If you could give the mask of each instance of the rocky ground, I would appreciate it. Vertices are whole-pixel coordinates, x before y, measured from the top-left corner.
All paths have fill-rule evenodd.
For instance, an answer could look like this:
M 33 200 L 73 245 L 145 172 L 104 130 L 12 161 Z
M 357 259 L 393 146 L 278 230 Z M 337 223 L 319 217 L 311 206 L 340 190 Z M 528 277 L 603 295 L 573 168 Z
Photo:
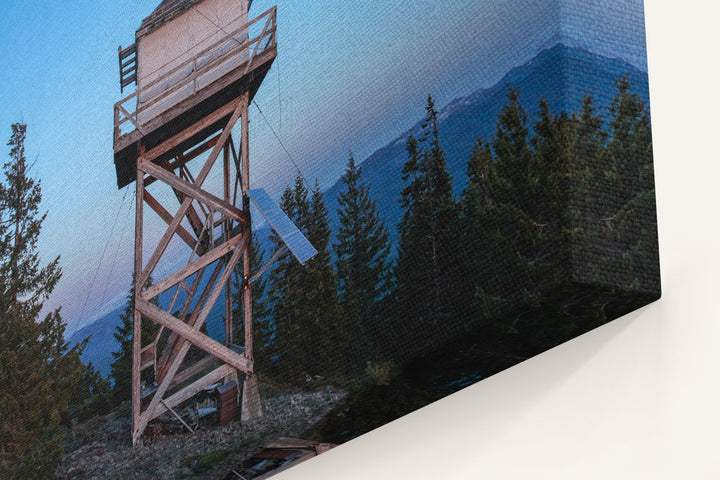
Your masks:
M 280 437 L 299 437 L 322 419 L 325 414 L 344 400 L 345 392 L 328 387 L 319 391 L 281 394 L 263 400 L 263 418 L 244 425 L 237 421 L 225 426 L 201 427 L 193 434 L 181 429 L 175 434 L 146 435 L 142 446 L 132 447 L 130 440 L 130 415 L 116 412 L 93 419 L 75 428 L 67 443 L 64 457 L 55 474 L 54 479 L 149 479 L 220 479 L 224 478 L 245 459 L 262 449 L 264 445 Z

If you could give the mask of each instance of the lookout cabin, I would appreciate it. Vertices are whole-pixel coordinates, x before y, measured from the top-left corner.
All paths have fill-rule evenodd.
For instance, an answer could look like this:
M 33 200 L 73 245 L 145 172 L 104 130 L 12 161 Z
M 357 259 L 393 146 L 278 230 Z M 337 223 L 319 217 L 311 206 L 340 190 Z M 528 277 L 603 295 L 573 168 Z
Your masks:
M 190 127 L 198 131 L 192 137 L 180 143 L 154 161 L 159 163 L 175 157 L 222 129 L 232 111 L 218 117 L 209 114 L 217 112 L 248 90 L 252 100 L 276 56 L 276 11 L 275 6 L 251 20 L 248 15 L 252 0 L 163 0 L 153 12 L 143 20 L 135 35 L 135 44 L 118 49 L 121 93 L 135 85 L 135 90 L 114 105 L 114 158 L 119 189 L 135 181 L 135 165 L 142 148 L 150 150 Z

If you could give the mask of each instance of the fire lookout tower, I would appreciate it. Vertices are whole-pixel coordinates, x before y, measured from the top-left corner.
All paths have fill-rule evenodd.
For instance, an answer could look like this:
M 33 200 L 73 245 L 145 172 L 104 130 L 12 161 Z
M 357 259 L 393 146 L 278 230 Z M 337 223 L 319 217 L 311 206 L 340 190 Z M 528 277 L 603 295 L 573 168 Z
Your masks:
M 250 265 L 251 225 L 250 206 L 252 202 L 301 264 L 310 259 L 316 251 L 262 189 L 250 190 L 248 108 L 277 55 L 275 6 L 250 21 L 247 14 L 253 0 L 163 0 L 136 32 L 134 45 L 119 49 L 121 91 L 135 83 L 137 90 L 114 105 L 114 159 L 119 189 L 136 182 L 135 264 L 132 393 L 132 440 L 135 445 L 150 421 L 167 412 L 176 414 L 174 408 L 213 384 L 237 385 L 243 421 L 262 416 L 257 380 L 253 367 L 252 282 L 267 269 L 267 265 L 253 275 Z M 244 346 L 233 345 L 232 274 L 236 268 L 242 271 Z M 212 338 L 203 327 L 224 290 L 224 342 Z M 148 345 L 143 343 L 143 319 L 157 325 L 158 331 Z M 235 125 L 239 125 L 239 145 L 232 139 Z M 184 250 L 186 262 L 178 267 L 177 258 Z M 146 217 L 145 204 L 157 215 Z M 149 222 L 159 223 L 159 228 L 146 228 Z M 153 274 L 157 282 L 148 285 Z

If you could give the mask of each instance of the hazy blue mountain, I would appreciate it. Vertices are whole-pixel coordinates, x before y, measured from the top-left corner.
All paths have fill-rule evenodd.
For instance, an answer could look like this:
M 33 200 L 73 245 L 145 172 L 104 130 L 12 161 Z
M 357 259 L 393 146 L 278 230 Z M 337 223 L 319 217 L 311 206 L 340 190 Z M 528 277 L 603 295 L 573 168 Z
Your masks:
M 619 59 L 608 59 L 584 50 L 560 43 L 539 53 L 534 59 L 522 66 L 510 70 L 500 82 L 491 88 L 479 90 L 463 98 L 458 98 L 440 110 L 439 119 L 440 142 L 445 151 L 449 170 L 453 178 L 454 191 L 458 195 L 466 185 L 466 165 L 476 139 L 480 136 L 489 140 L 495 131 L 498 114 L 505 103 L 508 85 L 519 90 L 521 102 L 530 115 L 530 124 L 534 123 L 540 98 L 545 98 L 554 112 L 577 110 L 585 93 L 593 95 L 596 106 L 605 118 L 609 117 L 607 109 L 615 93 L 615 81 L 628 74 L 636 92 L 647 102 L 649 97 L 647 73 Z M 370 186 L 372 194 L 391 233 L 391 238 L 396 238 L 396 226 L 402 214 L 399 204 L 400 192 L 403 187 L 401 176 L 402 167 L 407 158 L 406 145 L 409 130 L 394 141 L 376 151 L 362 162 L 363 178 Z M 112 334 L 119 322 L 121 307 L 75 333 L 70 340 L 72 344 L 92 335 L 82 360 L 92 362 L 105 377 L 110 372 L 111 352 L 118 348 Z M 339 180 L 324 193 L 333 229 L 337 226 L 337 198 L 343 183 Z M 222 337 L 223 295 L 221 295 L 208 321 L 208 330 L 214 338 Z M 273 248 L 269 240 L 269 230 L 266 224 L 256 234 L 260 239 L 267 258 Z M 419 138 L 421 120 L 411 128 Z M 426 98 L 418 98 L 417 102 L 424 105 Z
M 83 363 L 91 363 L 100 372 L 103 377 L 107 377 L 110 372 L 110 365 L 113 361 L 112 352 L 117 349 L 118 344 L 113 335 L 116 328 L 121 325 L 120 316 L 125 306 L 118 308 L 103 316 L 91 324 L 80 329 L 73 333 L 69 340 L 71 346 L 76 344 L 88 337 L 90 338 L 82 356 Z
M 495 130 L 498 114 L 507 101 L 506 96 L 509 85 L 520 91 L 520 100 L 530 116 L 529 125 L 535 122 L 540 98 L 546 98 L 552 111 L 576 111 L 586 92 L 594 97 L 596 106 L 606 119 L 610 116 L 606 110 L 615 94 L 615 81 L 628 74 L 635 92 L 648 102 L 648 74 L 621 60 L 605 58 L 584 50 L 559 43 L 541 52 L 525 65 L 512 69 L 494 87 L 479 90 L 463 98 L 458 98 L 439 111 L 439 132 L 441 145 L 445 151 L 449 170 L 452 176 L 454 190 L 457 196 L 465 188 L 467 162 L 478 135 L 490 141 Z M 396 237 L 396 227 L 402 216 L 399 200 L 402 187 L 401 172 L 404 163 L 407 159 L 406 142 L 410 129 L 396 140 L 381 148 L 361 163 L 363 180 L 367 182 L 390 231 L 392 239 Z M 343 184 L 339 179 L 324 195 L 333 228 L 337 225 L 337 198 Z M 421 120 L 411 128 L 416 138 L 420 137 L 421 125 Z M 418 98 L 417 103 L 424 105 L 426 98 Z
M 116 328 L 122 324 L 120 317 L 125 307 L 124 305 L 101 317 L 91 324 L 80 329 L 70 337 L 69 342 L 71 346 L 76 344 L 88 337 L 90 338 L 82 356 L 83 363 L 91 363 L 106 378 L 110 373 L 110 366 L 114 359 L 111 353 L 118 350 L 119 345 L 113 335 Z M 207 324 L 208 334 L 219 341 L 224 341 L 224 288 L 208 317 Z M 171 289 L 160 296 L 160 306 L 169 307 L 174 290 Z M 204 289 L 207 283 L 207 278 L 200 284 L 200 290 Z

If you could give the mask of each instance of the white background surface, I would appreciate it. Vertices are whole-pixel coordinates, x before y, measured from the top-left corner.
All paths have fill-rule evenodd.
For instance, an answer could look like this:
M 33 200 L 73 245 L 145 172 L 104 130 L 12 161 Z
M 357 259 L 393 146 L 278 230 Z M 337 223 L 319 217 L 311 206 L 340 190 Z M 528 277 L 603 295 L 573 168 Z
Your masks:
M 720 479 L 720 302 L 720 243 L 720 203 L 717 189 L 720 182 L 720 81 L 718 24 L 720 9 L 715 2 L 697 0 L 685 1 L 645 0 L 663 291 L 662 300 L 344 445 L 274 478 L 303 480 L 338 479 L 590 479 Z

